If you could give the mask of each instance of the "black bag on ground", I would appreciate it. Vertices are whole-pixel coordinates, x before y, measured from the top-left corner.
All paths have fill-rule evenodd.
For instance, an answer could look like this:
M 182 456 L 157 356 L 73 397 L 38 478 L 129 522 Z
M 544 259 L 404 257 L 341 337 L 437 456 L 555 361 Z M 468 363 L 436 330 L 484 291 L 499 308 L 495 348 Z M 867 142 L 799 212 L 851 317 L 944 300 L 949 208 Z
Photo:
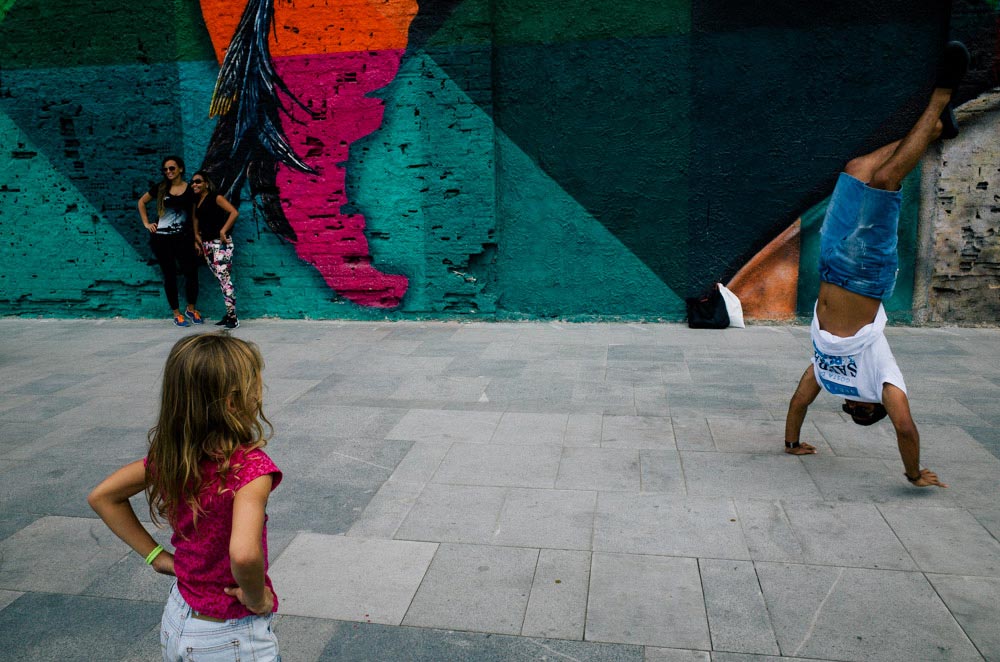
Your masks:
M 711 288 L 703 294 L 695 297 L 689 297 L 685 299 L 687 310 L 689 328 L 716 329 L 724 329 L 729 326 L 730 320 L 725 302 L 717 285 L 713 284 Z

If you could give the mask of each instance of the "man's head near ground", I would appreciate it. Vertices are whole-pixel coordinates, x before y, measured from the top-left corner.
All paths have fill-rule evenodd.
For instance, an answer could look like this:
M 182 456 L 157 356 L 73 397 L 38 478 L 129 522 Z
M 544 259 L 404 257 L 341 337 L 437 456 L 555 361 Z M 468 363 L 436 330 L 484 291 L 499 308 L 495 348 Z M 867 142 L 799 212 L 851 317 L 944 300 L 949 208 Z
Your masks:
M 856 424 L 864 426 L 869 426 L 885 418 L 887 414 L 886 408 L 880 403 L 869 403 L 846 400 L 842 406 L 842 410 L 849 415 Z

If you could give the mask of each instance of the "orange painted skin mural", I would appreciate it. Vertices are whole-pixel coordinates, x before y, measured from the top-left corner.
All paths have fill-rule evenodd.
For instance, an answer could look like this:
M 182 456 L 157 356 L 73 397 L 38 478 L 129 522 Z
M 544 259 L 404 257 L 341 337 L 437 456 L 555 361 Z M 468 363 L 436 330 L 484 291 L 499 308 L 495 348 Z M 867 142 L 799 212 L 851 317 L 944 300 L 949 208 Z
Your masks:
M 794 223 L 747 262 L 727 285 L 741 300 L 745 317 L 749 319 L 790 320 L 795 318 L 797 300 L 801 234 L 801 218 Z
M 379 272 L 371 263 L 363 215 L 343 213 L 347 201 L 345 186 L 350 144 L 381 127 L 385 102 L 367 95 L 395 79 L 407 43 L 409 26 L 418 11 L 416 0 L 275 0 L 275 29 L 268 39 L 275 70 L 293 95 L 313 114 L 288 103 L 294 121 L 285 122 L 289 145 L 317 174 L 304 172 L 280 165 L 277 181 L 283 211 L 297 236 L 294 246 L 299 257 L 315 266 L 329 286 L 339 295 L 364 307 L 397 307 L 409 286 L 406 276 Z M 245 7 L 232 0 L 202 0 L 201 9 L 217 58 L 221 64 Z

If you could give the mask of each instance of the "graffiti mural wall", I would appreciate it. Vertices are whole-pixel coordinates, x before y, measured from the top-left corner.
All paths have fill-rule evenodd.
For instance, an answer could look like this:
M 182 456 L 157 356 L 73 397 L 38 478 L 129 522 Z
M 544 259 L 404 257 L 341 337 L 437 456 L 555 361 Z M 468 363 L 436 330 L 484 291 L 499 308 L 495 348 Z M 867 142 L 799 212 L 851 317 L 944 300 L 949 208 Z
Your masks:
M 778 0 L 763 7 L 709 0 L 547 3 L 536 0 L 192 0 L 173 3 L 13 0 L 0 8 L 0 315 L 169 317 L 158 273 L 135 202 L 159 177 L 160 158 L 174 152 L 211 175 L 225 196 L 239 206 L 234 272 L 242 316 L 369 319 L 388 317 L 684 319 L 683 299 L 716 281 L 730 282 L 753 317 L 785 319 L 808 313 L 818 285 L 813 269 L 825 197 L 845 160 L 899 137 L 920 111 L 931 86 L 940 46 L 949 38 L 961 38 L 973 48 L 973 70 L 960 92 L 961 102 L 979 97 L 1000 83 L 1000 7 L 987 0 L 876 3 L 848 0 L 834 6 Z M 912 317 L 921 212 L 933 202 L 916 172 L 906 183 L 899 286 L 888 306 L 903 321 Z M 223 311 L 214 280 L 205 273 L 201 306 L 211 317 Z

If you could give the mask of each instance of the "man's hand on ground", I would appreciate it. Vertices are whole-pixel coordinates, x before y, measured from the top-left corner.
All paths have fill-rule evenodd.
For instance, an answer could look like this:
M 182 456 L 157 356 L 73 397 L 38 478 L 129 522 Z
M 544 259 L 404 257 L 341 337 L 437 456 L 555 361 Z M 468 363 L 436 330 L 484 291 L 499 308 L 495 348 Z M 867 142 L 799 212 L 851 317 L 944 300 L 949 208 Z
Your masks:
M 937 486 L 943 488 L 949 487 L 947 485 L 941 482 L 936 473 L 926 468 L 920 470 L 920 477 L 914 481 L 909 481 L 915 486 L 920 487 Z
M 816 454 L 816 448 L 805 442 L 799 442 L 797 446 L 793 447 L 789 447 L 787 443 L 784 452 L 793 455 L 801 455 Z

